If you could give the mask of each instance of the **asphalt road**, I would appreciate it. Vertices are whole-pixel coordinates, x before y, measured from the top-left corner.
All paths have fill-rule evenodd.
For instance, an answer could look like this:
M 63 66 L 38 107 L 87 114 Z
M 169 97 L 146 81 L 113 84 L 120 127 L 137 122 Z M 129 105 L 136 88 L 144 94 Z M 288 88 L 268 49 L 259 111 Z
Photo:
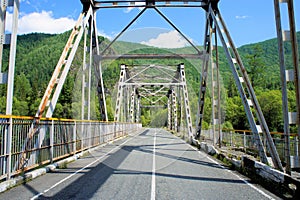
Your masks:
M 0 199 L 94 199 L 135 199 L 140 200 L 145 199 L 149 200 L 160 199 L 261 199 L 280 199 L 257 185 L 250 184 L 246 178 L 225 168 L 204 153 L 198 151 L 180 139 L 165 131 L 160 129 L 148 129 L 136 135 L 133 135 L 113 143 L 97 149 L 89 155 L 70 164 L 64 169 L 58 169 L 54 172 L 52 172 L 0 194 Z

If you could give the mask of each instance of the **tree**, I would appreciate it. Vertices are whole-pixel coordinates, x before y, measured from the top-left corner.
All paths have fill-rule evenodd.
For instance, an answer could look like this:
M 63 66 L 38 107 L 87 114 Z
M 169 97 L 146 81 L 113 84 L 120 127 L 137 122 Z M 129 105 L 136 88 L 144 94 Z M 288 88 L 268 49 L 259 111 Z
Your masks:
M 232 98 L 228 98 L 226 102 L 226 110 L 225 115 L 226 113 L 225 120 L 226 121 L 227 121 L 231 123 L 234 129 L 243 130 L 247 130 L 249 129 L 248 120 L 245 113 L 244 108 L 244 107 L 239 96 L 236 96 Z
M 246 55 L 247 63 L 247 71 L 250 77 L 250 80 L 253 87 L 261 87 L 265 86 L 264 82 L 265 78 L 265 64 L 262 56 L 263 54 L 263 50 L 261 46 L 257 44 L 257 45 L 254 46 L 253 51 L 252 53 Z
M 282 98 L 281 91 L 279 90 L 274 90 L 270 91 L 263 92 L 258 96 L 258 100 L 260 104 L 263 113 L 270 130 L 271 131 L 283 131 L 283 126 L 282 107 Z
M 31 86 L 29 81 L 26 77 L 24 73 L 20 73 L 22 74 L 16 76 L 15 79 L 15 83 L 14 96 L 18 98 L 18 100 L 25 101 L 27 100 L 27 98 L 31 97 L 32 93 L 32 91 Z

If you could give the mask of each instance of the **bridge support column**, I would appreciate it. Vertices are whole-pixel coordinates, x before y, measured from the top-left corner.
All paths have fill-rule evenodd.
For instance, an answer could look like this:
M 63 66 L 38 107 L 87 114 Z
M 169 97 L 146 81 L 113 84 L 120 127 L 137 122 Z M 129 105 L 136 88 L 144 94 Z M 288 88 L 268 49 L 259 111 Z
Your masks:
M 13 98 L 14 86 L 15 60 L 16 56 L 17 38 L 18 25 L 19 7 L 20 3 L 19 0 L 1 0 L 0 17 L 0 84 L 7 84 L 6 105 L 6 115 L 12 115 Z M 4 144 L 4 149 L 3 149 L 7 156 L 4 159 L 4 163 L 5 169 L 3 169 L 3 173 L 7 173 L 7 179 L 10 179 L 11 175 L 11 153 L 12 131 L 12 118 L 10 118 L 9 123 L 5 131 L 4 136 L 6 144 Z M 10 45 L 9 58 L 8 73 L 2 73 L 3 51 L 5 45 Z M 8 6 L 13 8 L 12 21 L 12 29 L 10 34 L 6 34 L 6 27 L 5 25 L 7 20 L 6 15 L 7 10 Z
M 134 123 L 135 122 L 136 110 L 136 88 L 133 88 L 132 93 L 131 91 L 131 96 L 130 111 L 130 122 Z
M 219 69 L 219 62 L 218 47 L 217 40 L 216 29 L 214 25 L 211 25 L 209 30 L 210 34 L 210 46 L 211 44 L 210 50 L 211 48 L 210 54 L 211 74 L 211 80 L 212 88 L 211 86 L 212 92 L 211 90 L 212 97 L 211 95 L 212 103 L 212 122 L 213 138 L 214 144 L 215 146 L 218 142 L 219 147 L 221 147 L 222 140 L 221 119 L 221 110 L 220 103 L 221 99 L 220 95 L 220 90 Z M 213 52 L 215 56 L 215 61 L 214 59 Z
M 192 124 L 191 113 L 189 103 L 189 99 L 187 85 L 185 75 L 184 65 L 183 63 L 178 66 L 178 70 L 181 83 L 181 85 L 180 83 L 183 92 L 183 96 L 185 108 L 186 121 L 187 125 L 187 129 L 189 140 L 191 143 L 193 138 L 194 138 Z
M 254 135 L 258 149 L 261 161 L 268 164 L 267 156 L 266 155 L 266 151 L 263 146 L 260 134 L 261 131 L 266 138 L 268 146 L 272 159 L 274 166 L 278 169 L 283 170 L 282 164 L 272 138 L 266 122 L 259 104 L 257 99 L 253 88 L 251 84 L 245 68 L 237 50 L 230 35 L 223 19 L 219 11 L 217 10 L 213 10 L 212 7 L 209 7 L 209 15 L 211 16 L 212 22 L 216 25 L 216 30 L 218 34 L 222 44 L 234 78 L 248 119 L 249 124 Z M 259 125 L 255 124 L 257 123 L 253 115 L 256 115 Z M 253 109 L 249 108 L 253 105 Z
M 178 124 L 177 117 L 178 117 L 177 114 L 177 106 L 176 93 L 174 88 L 172 88 L 172 95 L 171 93 L 172 97 L 171 95 L 172 101 L 171 99 L 172 104 L 171 102 L 172 106 L 172 130 L 175 130 L 173 131 L 178 132 L 178 128 L 177 124 L 178 126 L 177 122 Z
M 172 116 L 171 101 L 172 103 L 171 98 L 171 91 L 169 91 L 168 96 L 168 101 L 167 105 L 168 111 L 167 126 L 169 130 L 172 130 Z
M 299 62 L 298 45 L 296 33 L 295 22 L 294 9 L 293 0 L 274 0 L 274 5 L 275 15 L 277 34 L 279 54 L 280 68 L 281 75 L 282 93 L 282 104 L 284 124 L 285 146 L 285 161 L 287 164 L 285 171 L 289 174 L 291 173 L 290 146 L 290 130 L 289 125 L 294 125 L 298 126 L 298 139 L 300 136 L 300 79 Z M 289 112 L 288 109 L 287 86 L 287 82 L 294 82 L 296 93 L 296 112 Z M 282 31 L 281 18 L 281 14 L 280 3 L 286 3 L 288 10 L 289 25 L 290 30 Z M 290 42 L 292 49 L 292 60 L 293 66 L 286 66 L 284 44 L 286 42 Z M 298 164 L 300 160 L 299 157 L 299 153 L 298 151 L 295 157 L 298 161 Z M 300 166 L 295 166 L 296 168 L 300 168 Z M 300 145 L 297 149 L 299 150 Z M 290 67 L 290 69 L 286 68 Z
M 118 85 L 118 90 L 116 100 L 115 112 L 114 121 L 116 121 L 116 122 L 120 121 L 121 103 L 122 105 L 123 100 L 123 96 L 124 84 L 126 77 L 126 67 L 125 65 L 121 65 L 120 77 Z

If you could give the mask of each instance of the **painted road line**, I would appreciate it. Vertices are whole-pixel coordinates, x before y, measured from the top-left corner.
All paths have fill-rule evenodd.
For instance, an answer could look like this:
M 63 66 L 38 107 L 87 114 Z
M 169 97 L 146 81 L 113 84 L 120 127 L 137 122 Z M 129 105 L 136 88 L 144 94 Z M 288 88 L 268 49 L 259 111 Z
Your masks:
M 219 166 L 224 169 L 228 172 L 235 176 L 245 183 L 246 185 L 250 186 L 250 187 L 258 192 L 267 198 L 273 200 L 274 198 L 267 194 L 263 191 L 258 188 L 240 176 L 227 169 L 223 166 L 221 165 L 216 161 L 208 156 L 206 158 Z M 204 153 L 201 152 L 196 148 L 192 146 L 189 146 L 196 151 L 197 151 L 202 157 Z
M 154 134 L 153 150 L 153 155 L 152 170 L 152 175 L 151 190 L 151 200 L 155 200 L 155 196 L 156 194 L 155 190 L 156 186 L 155 177 L 156 169 L 155 171 L 156 165 L 156 160 L 155 156 L 156 152 L 156 128 Z
M 86 169 L 97 162 L 98 162 L 106 156 L 113 152 L 114 151 L 121 148 L 124 145 L 128 142 L 130 141 L 139 135 L 140 134 L 138 134 L 133 137 L 128 139 L 122 143 L 118 146 L 117 146 L 94 161 L 80 169 L 60 181 L 53 185 L 49 188 L 38 194 L 31 198 L 31 200 L 35 200 L 36 199 L 42 195 L 43 195 L 54 188 L 66 181 L 75 175 Z

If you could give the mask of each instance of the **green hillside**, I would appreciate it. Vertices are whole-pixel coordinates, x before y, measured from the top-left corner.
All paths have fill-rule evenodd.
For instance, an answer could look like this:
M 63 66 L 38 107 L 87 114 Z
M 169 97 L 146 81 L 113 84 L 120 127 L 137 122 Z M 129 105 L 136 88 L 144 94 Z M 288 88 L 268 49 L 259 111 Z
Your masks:
M 35 114 L 38 105 L 67 40 L 69 36 L 70 32 L 55 35 L 34 33 L 19 36 L 18 40 L 15 77 L 15 92 L 14 99 L 13 114 L 18 115 L 27 115 L 31 116 Z M 240 53 L 254 87 L 271 130 L 281 131 L 283 126 L 281 114 L 281 105 L 280 76 L 278 63 L 277 40 L 272 39 L 262 42 L 243 46 L 238 49 Z M 191 106 L 193 111 L 197 111 L 197 103 L 200 75 L 202 65 L 202 61 L 186 60 L 166 60 L 117 60 L 103 63 L 103 77 L 107 95 L 109 115 L 111 119 L 113 115 L 114 97 L 113 99 L 114 87 L 119 77 L 120 63 L 133 64 L 154 64 L 176 65 L 184 61 L 186 68 L 186 74 L 189 87 Z M 239 129 L 249 129 L 242 105 L 236 90 L 229 66 L 228 65 L 223 51 L 220 47 L 220 67 L 222 82 L 222 97 L 223 121 L 227 127 L 233 127 Z M 82 63 L 82 47 L 81 50 L 77 53 L 59 101 L 57 108 L 55 112 L 55 116 L 70 118 L 74 116 L 74 107 L 78 106 L 71 94 L 75 92 L 76 88 L 75 80 L 79 79 L 80 70 Z M 166 54 L 193 53 L 196 51 L 190 47 L 175 49 L 161 49 L 139 44 L 124 42 L 117 42 L 109 49 L 109 53 L 118 54 L 130 54 L 135 53 L 149 54 L 147 53 Z M 6 85 L 0 85 L 0 113 L 5 113 L 5 101 Z M 209 97 L 210 93 L 208 90 L 206 105 L 205 126 L 207 127 L 211 120 L 210 115 L 211 106 Z M 290 57 L 291 47 L 287 44 L 285 47 L 288 57 L 287 67 L 292 66 Z M 294 98 L 292 89 L 288 94 L 291 100 L 289 105 L 291 110 L 295 109 Z M 108 39 L 100 38 L 100 46 L 102 50 L 108 43 Z M 144 124 L 148 126 L 151 120 L 148 112 L 144 112 L 145 118 L 149 118 Z M 8 48 L 4 49 L 4 60 L 8 61 Z M 3 62 L 2 72 L 7 70 L 7 62 Z M 300 43 L 300 33 L 298 33 L 298 43 Z M 288 86 L 293 89 L 293 85 Z M 194 118 L 196 113 L 192 113 Z

